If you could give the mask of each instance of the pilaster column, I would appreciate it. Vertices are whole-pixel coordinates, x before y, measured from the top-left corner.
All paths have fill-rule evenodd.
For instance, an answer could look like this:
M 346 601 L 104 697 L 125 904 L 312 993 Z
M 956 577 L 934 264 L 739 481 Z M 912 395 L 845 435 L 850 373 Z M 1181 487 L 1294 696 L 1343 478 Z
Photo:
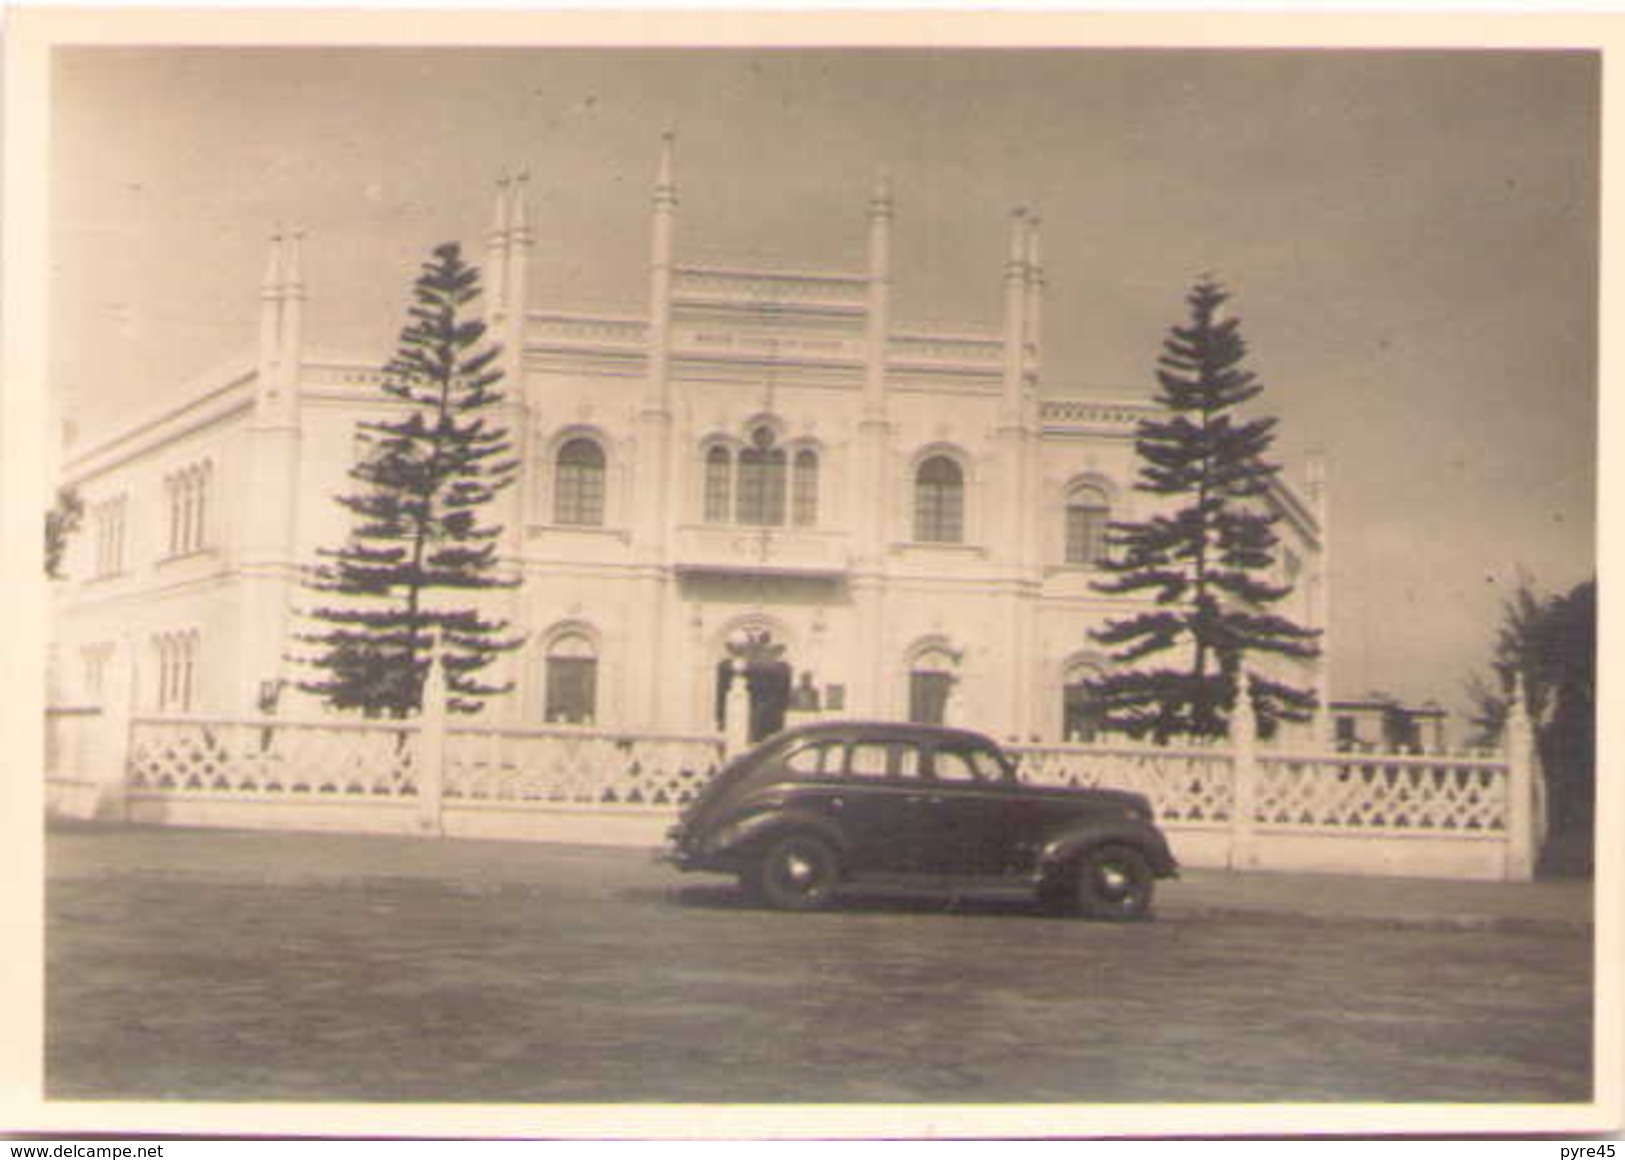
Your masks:
M 849 505 L 853 535 L 853 570 L 850 589 L 855 613 L 856 647 L 846 650 L 854 665 L 848 674 L 848 714 L 886 716 L 887 677 L 892 662 L 884 615 L 888 550 L 896 488 L 903 485 L 891 476 L 891 428 L 887 392 L 887 369 L 890 325 L 892 193 L 884 174 L 876 182 L 868 207 L 868 255 L 863 398 L 857 427 Z
M 261 296 L 260 345 L 253 414 L 246 433 L 246 494 L 235 498 L 244 514 L 238 551 L 243 579 L 244 604 L 240 642 L 237 702 L 246 713 L 256 709 L 262 683 L 283 678 L 290 608 L 297 581 L 297 514 L 301 453 L 300 368 L 302 356 L 302 310 L 305 293 L 300 260 L 300 233 L 273 235 Z
M 1025 393 L 1027 328 L 1026 313 L 1028 293 L 1026 211 L 1018 208 L 1011 215 L 1009 252 L 1004 271 L 1003 377 L 1000 417 L 1001 426 L 1022 423 Z
M 670 329 L 672 309 L 673 247 L 677 193 L 675 178 L 675 134 L 664 133 L 652 207 L 649 269 L 649 310 L 645 384 L 637 419 L 637 444 L 635 458 L 633 550 L 641 576 L 633 629 L 644 657 L 636 668 L 642 688 L 633 689 L 633 725 L 652 727 L 673 717 L 679 708 L 662 696 L 661 677 L 667 667 L 669 647 L 664 637 L 669 583 L 669 536 L 679 514 L 676 498 L 681 491 L 674 453 L 673 387 L 670 368 Z
M 1001 735 L 1025 738 L 1033 694 L 1031 672 L 1031 624 L 1034 612 L 1029 583 L 1027 543 L 1031 535 L 1030 489 L 1034 455 L 1028 402 L 1027 311 L 1029 291 L 1027 258 L 1029 242 L 1026 211 L 1018 208 L 1011 216 L 1008 254 L 1004 272 L 1003 381 L 994 442 L 994 492 L 990 498 L 995 518 L 986 522 L 992 559 L 997 570 L 1003 656 L 993 662 L 1004 667 L 1007 677 L 1000 683 L 998 720 L 991 723 Z
M 531 413 L 524 369 L 525 333 L 530 252 L 533 242 L 528 213 L 528 175 L 521 171 L 499 198 L 498 217 L 501 227 L 499 261 L 491 276 L 488 293 L 496 296 L 500 310 L 488 324 L 488 337 L 502 348 L 498 363 L 504 374 L 499 387 L 505 398 L 497 411 L 521 465 L 517 479 L 495 501 L 503 529 L 499 553 L 509 574 L 522 574 L 525 530 L 531 503 L 536 491 L 535 472 L 548 470 L 550 465 L 536 461 L 533 455 Z M 522 585 L 492 593 L 503 617 L 515 626 L 524 623 L 524 589 Z M 494 676 L 523 687 L 521 670 L 527 654 L 523 649 L 504 654 L 496 663 Z M 496 700 L 488 711 L 509 721 L 523 717 L 523 704 L 517 696 Z
M 508 192 L 508 178 L 499 179 L 494 201 L 492 222 L 487 235 L 487 250 L 486 265 L 483 274 L 485 316 L 488 328 L 494 332 L 499 329 L 505 308 L 506 273 L 509 225 Z

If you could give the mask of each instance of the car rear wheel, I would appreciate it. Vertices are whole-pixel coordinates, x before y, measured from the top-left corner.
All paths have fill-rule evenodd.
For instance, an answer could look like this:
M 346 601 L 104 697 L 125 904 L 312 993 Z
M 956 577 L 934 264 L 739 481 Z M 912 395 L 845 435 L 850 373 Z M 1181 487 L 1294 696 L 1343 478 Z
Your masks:
M 791 833 L 771 840 L 747 877 L 747 892 L 762 903 L 776 909 L 805 911 L 825 907 L 831 902 L 840 871 L 838 854 L 829 842 L 813 834 Z
M 1072 895 L 1077 912 L 1086 917 L 1118 921 L 1132 921 L 1149 918 L 1154 890 L 1155 876 L 1145 856 L 1131 845 L 1108 844 L 1087 852 L 1075 864 L 1071 877 Z

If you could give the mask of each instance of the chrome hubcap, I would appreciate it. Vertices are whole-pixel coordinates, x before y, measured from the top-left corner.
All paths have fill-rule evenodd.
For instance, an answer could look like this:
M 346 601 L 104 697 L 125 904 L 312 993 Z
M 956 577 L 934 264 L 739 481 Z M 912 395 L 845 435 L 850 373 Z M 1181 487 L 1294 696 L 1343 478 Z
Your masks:
M 783 859 L 782 868 L 785 879 L 796 887 L 804 889 L 814 883 L 819 875 L 816 863 L 804 855 L 797 853 L 790 853 Z

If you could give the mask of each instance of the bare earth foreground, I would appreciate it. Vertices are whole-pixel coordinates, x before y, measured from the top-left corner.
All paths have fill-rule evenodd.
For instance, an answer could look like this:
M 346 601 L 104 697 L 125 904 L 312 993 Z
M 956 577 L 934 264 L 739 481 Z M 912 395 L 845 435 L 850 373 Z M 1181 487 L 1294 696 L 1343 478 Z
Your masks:
M 54 831 L 48 843 L 47 1094 L 51 1099 L 633 1102 L 1336 1101 L 1556 1102 L 1590 1099 L 1591 939 L 1588 925 L 1555 917 L 1381 917 L 1380 902 L 1428 884 L 1356 883 L 1345 906 L 1330 889 L 1296 888 L 1313 905 L 1247 905 L 1247 876 L 1197 875 L 1164 886 L 1158 922 L 1119 926 L 1043 917 L 1023 900 L 858 899 L 831 913 L 797 917 L 746 908 L 725 880 L 682 878 L 637 851 L 533 844 L 113 828 Z

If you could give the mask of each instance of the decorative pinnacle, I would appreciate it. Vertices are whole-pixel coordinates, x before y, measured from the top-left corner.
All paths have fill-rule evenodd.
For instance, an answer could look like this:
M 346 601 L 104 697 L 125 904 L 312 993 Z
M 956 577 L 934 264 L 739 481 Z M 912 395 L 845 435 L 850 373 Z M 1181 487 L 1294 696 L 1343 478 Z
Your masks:
M 528 240 L 528 221 L 527 198 L 529 175 L 527 170 L 521 169 L 516 176 L 510 193 L 509 220 L 509 229 L 522 241 Z
M 1027 211 L 1024 207 L 1018 207 L 1011 212 L 1010 247 L 1007 271 L 1012 275 L 1022 274 L 1026 259 L 1027 244 L 1025 223 Z
M 280 287 L 282 268 L 281 256 L 283 231 L 280 223 L 276 223 L 271 234 L 266 268 L 262 281 L 262 291 L 267 296 L 273 295 Z
M 306 232 L 297 228 L 290 232 L 287 241 L 287 258 L 284 279 L 287 290 L 293 296 L 302 296 L 303 287 L 301 261 L 301 244 Z
M 491 230 L 493 241 L 500 240 L 507 232 L 509 225 L 508 190 L 510 179 L 505 171 L 497 179 L 497 191 L 494 203 Z
M 662 133 L 662 145 L 656 185 L 656 201 L 667 204 L 675 204 L 675 130 L 668 129 Z
M 893 208 L 892 191 L 888 174 L 885 170 L 881 170 L 877 177 L 871 197 L 869 211 L 872 217 L 890 216 Z

